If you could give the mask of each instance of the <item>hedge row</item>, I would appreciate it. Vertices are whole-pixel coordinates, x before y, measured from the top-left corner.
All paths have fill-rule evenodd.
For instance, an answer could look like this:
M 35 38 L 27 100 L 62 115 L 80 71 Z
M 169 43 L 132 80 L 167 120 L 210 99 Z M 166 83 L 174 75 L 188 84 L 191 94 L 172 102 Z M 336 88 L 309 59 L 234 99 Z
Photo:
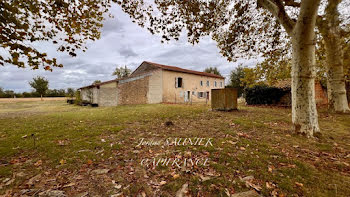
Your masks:
M 244 96 L 246 101 L 248 105 L 271 104 L 281 104 L 280 101 L 283 96 L 287 96 L 291 92 L 290 88 L 280 88 L 265 86 L 260 86 L 262 85 L 258 86 L 255 86 L 251 88 L 246 88 L 244 92 Z

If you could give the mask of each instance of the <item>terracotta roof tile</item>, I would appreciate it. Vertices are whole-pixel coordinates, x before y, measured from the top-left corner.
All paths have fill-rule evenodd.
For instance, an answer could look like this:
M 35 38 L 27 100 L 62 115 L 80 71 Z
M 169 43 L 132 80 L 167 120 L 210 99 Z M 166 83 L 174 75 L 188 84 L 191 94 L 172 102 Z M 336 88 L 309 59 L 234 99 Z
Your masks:
M 224 79 L 225 79 L 224 77 L 214 74 L 210 73 L 202 72 L 191 70 L 180 68 L 178 67 L 165 65 L 151 62 L 146 61 L 144 62 L 162 69 L 167 70 L 178 72 L 188 73 L 198 75 L 217 78 Z M 79 88 L 80 89 L 88 88 L 92 88 L 97 86 L 112 82 L 116 82 L 120 80 L 129 78 L 136 77 L 134 76 L 130 77 L 125 77 L 121 79 L 115 79 L 107 81 L 102 82 L 97 84 L 94 84 L 86 86 Z M 144 73 L 140 74 L 141 75 Z
M 145 63 L 147 63 L 162 69 L 167 70 L 178 72 L 188 73 L 198 75 L 210 77 L 219 78 L 224 79 L 224 77 L 215 74 L 203 72 L 191 70 L 181 68 L 173 66 L 165 65 L 151 62 L 145 61 Z

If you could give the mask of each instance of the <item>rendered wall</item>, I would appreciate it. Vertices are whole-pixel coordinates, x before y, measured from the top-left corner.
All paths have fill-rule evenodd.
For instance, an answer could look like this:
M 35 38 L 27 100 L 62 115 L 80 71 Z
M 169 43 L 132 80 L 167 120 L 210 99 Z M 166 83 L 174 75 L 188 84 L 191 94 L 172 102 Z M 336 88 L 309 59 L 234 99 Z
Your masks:
M 164 72 L 160 69 L 153 71 L 151 76 L 149 77 L 148 90 L 147 99 L 147 103 L 151 103 L 149 104 L 156 103 L 161 103 L 163 100 L 163 95 L 162 97 L 163 91 L 162 76 L 162 72 Z
M 224 88 L 225 84 L 224 83 L 224 79 L 209 77 L 191 74 L 178 72 L 169 71 L 163 70 L 163 102 L 176 103 L 185 103 L 184 92 L 190 91 L 190 97 L 189 101 L 193 100 L 192 103 L 205 103 L 207 98 L 198 98 L 198 92 L 211 92 L 211 89 L 215 89 Z M 179 88 L 175 88 L 175 77 L 183 77 L 183 87 Z M 217 87 L 213 86 L 215 81 L 217 82 Z M 206 83 L 209 80 L 210 86 L 208 87 Z M 200 81 L 203 81 L 203 86 L 200 85 Z M 222 87 L 220 86 L 220 82 L 222 82 Z M 209 102 L 210 100 L 210 94 L 209 96 Z
M 101 85 L 100 84 L 99 92 L 98 105 L 101 106 L 116 106 L 118 105 L 117 90 L 117 84 L 116 82 L 113 82 Z

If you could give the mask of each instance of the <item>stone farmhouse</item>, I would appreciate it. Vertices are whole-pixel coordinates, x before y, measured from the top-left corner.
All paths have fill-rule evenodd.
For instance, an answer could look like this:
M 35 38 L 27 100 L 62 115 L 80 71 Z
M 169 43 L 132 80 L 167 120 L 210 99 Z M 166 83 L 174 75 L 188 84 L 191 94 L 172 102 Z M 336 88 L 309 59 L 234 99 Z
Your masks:
M 98 104 L 98 106 L 113 106 L 129 104 L 141 104 L 164 103 L 191 103 L 210 102 L 210 93 L 211 89 L 219 89 L 225 87 L 225 78 L 219 75 L 191 70 L 144 61 L 129 77 L 107 81 L 100 83 L 80 88 L 82 101 L 83 100 L 87 101 L 93 104 Z

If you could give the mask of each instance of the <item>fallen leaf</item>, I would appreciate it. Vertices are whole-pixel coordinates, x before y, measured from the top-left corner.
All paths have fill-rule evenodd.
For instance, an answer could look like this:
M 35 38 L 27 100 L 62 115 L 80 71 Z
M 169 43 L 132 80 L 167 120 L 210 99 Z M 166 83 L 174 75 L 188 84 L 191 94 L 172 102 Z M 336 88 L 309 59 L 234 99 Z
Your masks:
M 168 182 L 165 181 L 162 181 L 158 184 L 160 185 L 164 185 Z
M 254 176 L 247 176 L 243 178 L 240 179 L 243 181 L 253 180 L 254 178 Z
M 231 196 L 231 195 L 228 189 L 226 187 L 225 189 L 225 193 L 227 196 Z
M 92 173 L 95 174 L 100 175 L 101 174 L 105 174 L 109 172 L 111 170 L 107 169 L 95 169 L 97 170 L 93 170 Z
M 274 184 L 270 182 L 266 182 L 266 188 L 271 189 L 275 187 L 275 185 Z
M 303 187 L 303 184 L 298 182 L 295 182 L 296 185 L 300 187 Z
M 63 188 L 70 187 L 74 186 L 76 184 L 73 182 L 71 183 L 70 183 L 66 185 L 63 186 Z
M 211 179 L 211 178 L 206 176 L 200 175 L 200 178 L 202 182 L 204 182 Z
M 11 185 L 15 180 L 16 179 L 12 179 L 8 181 L 5 183 L 5 186 Z
M 176 197 L 184 197 L 184 196 L 188 191 L 187 192 L 188 186 L 187 182 L 186 184 L 183 185 L 176 193 Z
M 231 144 L 233 145 L 236 145 L 237 143 L 238 142 L 234 142 L 230 140 L 230 141 L 227 142 Z
M 179 177 L 181 175 L 177 174 L 174 174 L 173 177 L 175 179 Z
M 32 185 L 36 182 L 41 178 L 41 174 L 39 174 L 35 176 L 28 180 L 29 181 L 25 184 L 29 185 Z
M 42 160 L 38 160 L 35 164 L 34 162 L 34 166 L 38 166 L 37 167 L 42 165 Z
M 59 163 L 62 165 L 63 165 L 67 162 L 65 161 L 67 160 L 61 159 Z
M 186 157 L 191 157 L 192 153 L 190 151 L 186 151 L 184 155 Z
M 87 164 L 90 165 L 94 164 L 93 163 L 93 161 L 89 159 L 88 161 L 87 159 Z

